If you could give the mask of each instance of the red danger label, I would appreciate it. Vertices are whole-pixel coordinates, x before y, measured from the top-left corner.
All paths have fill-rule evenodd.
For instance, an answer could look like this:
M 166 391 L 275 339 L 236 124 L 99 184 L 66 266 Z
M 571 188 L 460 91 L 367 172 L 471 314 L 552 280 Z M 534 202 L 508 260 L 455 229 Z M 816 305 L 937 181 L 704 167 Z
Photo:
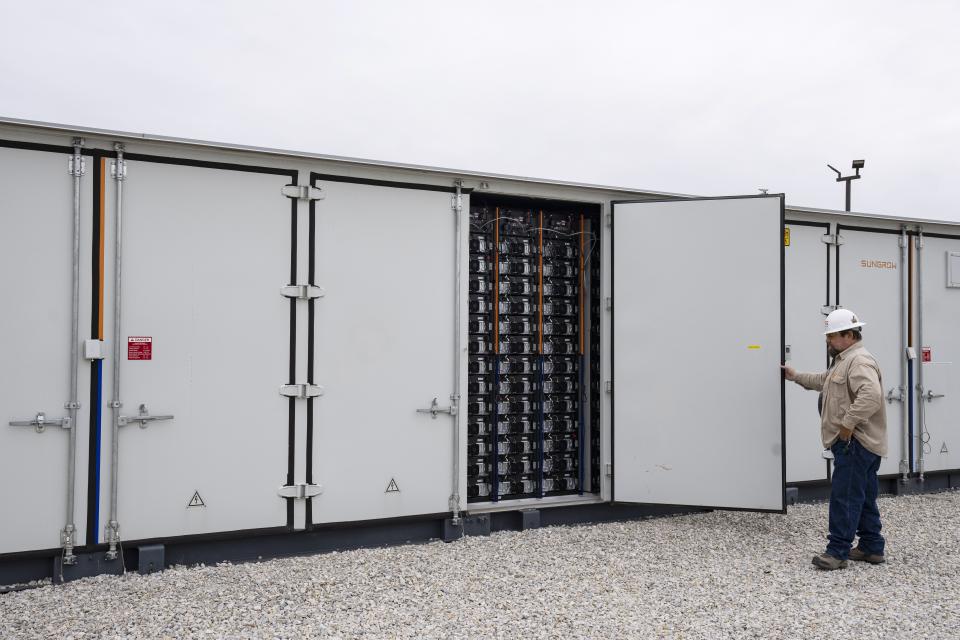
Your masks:
M 128 336 L 128 360 L 152 360 L 152 337 L 142 336 Z
M 930 347 L 923 347 L 921 351 L 922 358 L 922 362 L 932 362 L 932 351 Z

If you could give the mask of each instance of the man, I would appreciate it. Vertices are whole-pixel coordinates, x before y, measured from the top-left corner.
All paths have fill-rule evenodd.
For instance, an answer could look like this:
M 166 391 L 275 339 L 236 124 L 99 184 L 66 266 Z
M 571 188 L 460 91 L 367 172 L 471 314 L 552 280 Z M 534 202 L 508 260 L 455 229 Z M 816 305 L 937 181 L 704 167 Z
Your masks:
M 811 562 L 819 568 L 829 570 L 845 568 L 849 559 L 876 564 L 884 562 L 884 539 L 881 534 L 881 522 L 877 503 L 878 487 L 877 473 L 881 458 L 887 455 L 886 421 L 880 369 L 874 357 L 864 348 L 860 329 L 865 325 L 848 309 L 838 309 L 827 315 L 825 333 L 829 354 L 835 358 L 830 369 L 822 373 L 800 373 L 788 366 L 782 365 L 785 377 L 807 389 L 822 391 L 821 436 L 824 447 L 832 450 L 834 461 L 829 512 L 829 541 L 825 553 L 815 556 Z M 859 546 L 852 548 L 855 534 L 859 536 Z

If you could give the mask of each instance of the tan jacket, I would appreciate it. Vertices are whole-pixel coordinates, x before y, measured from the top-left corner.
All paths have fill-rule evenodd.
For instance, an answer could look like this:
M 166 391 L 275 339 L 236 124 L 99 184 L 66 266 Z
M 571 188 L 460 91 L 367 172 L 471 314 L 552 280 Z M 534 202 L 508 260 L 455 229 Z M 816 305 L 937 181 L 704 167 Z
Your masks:
M 821 435 L 824 448 L 830 447 L 838 438 L 841 428 L 853 429 L 855 438 L 868 450 L 880 456 L 887 456 L 887 431 L 881 372 L 875 359 L 863 346 L 861 342 L 857 342 L 837 356 L 831 369 L 822 373 L 797 373 L 795 382 L 807 389 L 823 391 L 823 409 L 821 419 Z

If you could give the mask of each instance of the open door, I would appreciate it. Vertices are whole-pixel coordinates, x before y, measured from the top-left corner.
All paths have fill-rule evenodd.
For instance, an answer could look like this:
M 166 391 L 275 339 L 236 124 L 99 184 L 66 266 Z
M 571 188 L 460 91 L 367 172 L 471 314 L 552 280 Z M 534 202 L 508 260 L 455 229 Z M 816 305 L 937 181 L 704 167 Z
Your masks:
M 783 196 L 772 195 L 662 201 L 613 202 L 613 421 L 614 501 L 781 512 L 785 510 L 784 382 L 778 366 L 783 358 L 783 243 Z

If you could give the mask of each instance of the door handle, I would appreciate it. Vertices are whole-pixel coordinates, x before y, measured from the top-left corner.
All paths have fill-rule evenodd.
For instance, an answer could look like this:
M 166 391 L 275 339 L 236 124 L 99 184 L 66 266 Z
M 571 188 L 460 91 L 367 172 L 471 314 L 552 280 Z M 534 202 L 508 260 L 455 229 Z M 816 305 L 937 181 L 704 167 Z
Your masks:
M 423 409 L 416 409 L 417 413 L 426 413 L 431 414 L 432 418 L 436 420 L 438 413 L 448 413 L 452 416 L 457 416 L 457 409 L 455 405 L 453 405 L 446 407 L 440 407 L 438 404 L 438 398 L 434 397 L 429 408 Z
M 125 426 L 131 423 L 135 422 L 139 423 L 140 428 L 146 428 L 149 422 L 157 421 L 170 420 L 175 417 L 172 415 L 150 415 L 144 403 L 139 406 L 138 416 L 118 416 L 118 426 Z
M 30 426 L 34 427 L 37 433 L 42 433 L 47 426 L 58 426 L 65 429 L 71 429 L 71 419 L 68 417 L 53 419 L 47 418 L 43 412 L 38 412 L 34 418 L 30 420 L 18 421 L 10 421 L 9 426 Z

